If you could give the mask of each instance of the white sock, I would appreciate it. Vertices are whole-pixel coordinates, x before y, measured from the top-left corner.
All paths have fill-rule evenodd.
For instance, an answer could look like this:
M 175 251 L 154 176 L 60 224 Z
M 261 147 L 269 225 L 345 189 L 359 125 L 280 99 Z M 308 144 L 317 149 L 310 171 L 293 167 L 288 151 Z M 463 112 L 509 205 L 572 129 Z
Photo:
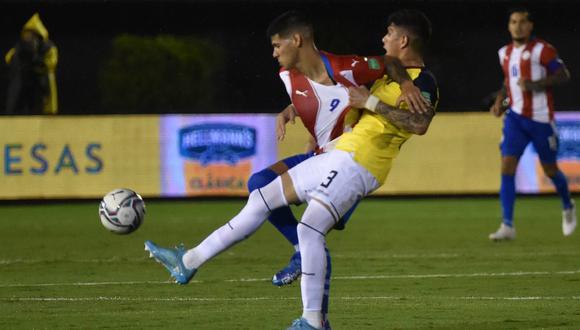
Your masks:
M 317 329 L 322 329 L 322 315 L 320 311 L 304 311 L 302 316 L 309 324 Z
M 262 188 L 252 191 L 244 208 L 233 218 L 227 223 L 216 230 L 197 246 L 187 251 L 183 257 L 183 261 L 186 267 L 197 269 L 204 263 L 238 242 L 245 239 L 255 232 L 264 222 L 273 209 L 287 204 L 283 194 L 281 180 L 278 176 L 278 178 Z
M 313 200 L 308 206 L 304 213 L 301 223 L 298 226 L 298 235 L 302 260 L 302 268 L 301 287 L 304 315 L 312 316 L 312 321 L 317 321 L 316 325 L 320 328 L 322 321 L 322 314 L 321 314 L 327 265 L 325 246 L 325 235 L 334 225 L 334 221 L 332 216 L 326 208 L 321 204 Z M 309 320 L 306 316 L 302 316 L 306 319 Z

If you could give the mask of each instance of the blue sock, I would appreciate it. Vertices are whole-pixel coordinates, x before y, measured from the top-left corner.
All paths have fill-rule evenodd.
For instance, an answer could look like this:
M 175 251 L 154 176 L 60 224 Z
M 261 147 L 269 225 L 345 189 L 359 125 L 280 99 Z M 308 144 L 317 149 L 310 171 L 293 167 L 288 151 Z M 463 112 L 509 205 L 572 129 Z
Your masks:
M 560 196 L 562 203 L 563 209 L 568 209 L 572 207 L 570 194 L 569 192 L 568 183 L 566 178 L 564 174 L 559 170 L 554 177 L 550 177 L 557 191 Z
M 500 198 L 502 207 L 503 215 L 503 223 L 509 227 L 513 227 L 513 218 L 515 199 L 516 195 L 515 190 L 515 179 L 514 175 L 508 175 L 502 174 L 501 179 Z
M 326 247 L 325 249 L 327 260 L 327 270 L 325 278 L 324 294 L 323 299 L 322 306 L 322 310 L 321 310 L 323 317 L 323 319 L 326 323 L 329 306 L 329 297 L 330 283 L 332 267 L 331 266 L 331 258 L 329 250 Z
M 280 233 L 293 245 L 297 245 L 298 243 L 297 228 L 298 222 L 291 211 L 290 207 L 287 206 L 280 208 L 273 211 L 268 219 L 271 224 L 275 226 Z
M 271 214 L 268 220 L 275 226 L 292 245 L 298 245 L 297 226 L 298 223 L 291 210 L 290 207 L 287 206 L 274 210 Z M 248 181 L 248 189 L 250 192 L 256 189 L 263 187 L 276 179 L 278 175 L 271 169 L 267 168 L 252 175 Z

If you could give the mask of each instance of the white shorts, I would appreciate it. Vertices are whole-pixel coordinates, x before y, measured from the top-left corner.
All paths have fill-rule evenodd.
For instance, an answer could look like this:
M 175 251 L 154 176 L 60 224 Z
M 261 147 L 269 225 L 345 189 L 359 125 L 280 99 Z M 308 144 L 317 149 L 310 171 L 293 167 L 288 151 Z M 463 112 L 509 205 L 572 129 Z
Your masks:
M 334 216 L 339 219 L 358 201 L 379 187 L 379 184 L 374 176 L 367 170 L 356 162 L 350 153 L 340 150 L 334 150 L 310 158 L 287 171 L 291 178 L 298 197 L 301 202 L 309 202 L 314 199 L 327 205 L 331 210 Z

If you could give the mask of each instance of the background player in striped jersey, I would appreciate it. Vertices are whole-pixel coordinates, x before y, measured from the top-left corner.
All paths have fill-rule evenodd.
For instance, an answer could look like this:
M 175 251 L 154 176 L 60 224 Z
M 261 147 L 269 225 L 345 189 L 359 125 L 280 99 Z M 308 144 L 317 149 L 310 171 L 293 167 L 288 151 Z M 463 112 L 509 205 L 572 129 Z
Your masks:
M 563 213 L 562 229 L 565 236 L 572 234 L 576 226 L 575 206 L 569 192 L 567 179 L 560 170 L 557 163 L 558 137 L 554 122 L 554 105 L 552 91 L 553 86 L 567 82 L 570 77 L 569 72 L 554 47 L 545 41 L 532 36 L 533 22 L 529 11 L 524 8 L 517 8 L 510 11 L 508 29 L 513 41 L 498 51 L 500 63 L 505 77 L 503 86 L 490 110 L 496 117 L 505 112 L 501 152 L 502 156 L 500 197 L 503 214 L 503 221 L 498 230 L 488 236 L 492 240 L 511 240 L 515 238 L 515 231 L 513 223 L 513 213 L 515 201 L 515 174 L 518 162 L 526 146 L 532 142 L 539 156 L 544 172 L 552 181 L 562 201 Z
M 423 112 L 428 108 L 417 88 L 397 58 L 381 56 L 336 55 L 318 50 L 315 44 L 313 27 L 309 19 L 302 12 L 290 11 L 279 16 L 270 23 L 267 33 L 273 47 L 273 56 L 282 67 L 279 74 L 292 103 L 277 116 L 277 135 L 279 140 L 283 140 L 285 133 L 285 125 L 299 115 L 305 127 L 312 137 L 312 142 L 305 154 L 296 155 L 282 160 L 267 168 L 252 175 L 247 183 L 250 192 L 269 183 L 279 175 L 315 154 L 331 149 L 338 136 L 351 129 L 356 120 L 355 116 L 348 117 L 348 87 L 372 83 L 386 74 L 401 84 L 402 96 L 399 102 L 408 103 L 412 111 Z M 295 251 L 286 267 L 273 276 L 272 283 L 279 286 L 292 283 L 300 274 L 300 257 L 297 230 L 297 220 L 288 206 L 272 211 L 269 220 L 294 247 Z M 337 229 L 342 229 L 355 208 L 354 206 L 338 224 Z
M 169 271 L 178 282 L 184 284 L 189 282 L 200 266 L 220 253 L 254 233 L 263 223 L 273 210 L 293 203 L 309 202 L 298 227 L 302 267 L 301 289 L 303 306 L 302 317 L 294 321 L 289 329 L 321 329 L 327 326 L 322 314 L 327 258 L 325 251 L 325 236 L 348 210 L 362 198 L 378 188 L 386 179 L 392 164 L 403 143 L 414 134 L 424 134 L 428 129 L 438 101 L 438 89 L 434 77 L 424 67 L 422 54 L 431 32 L 430 22 L 421 12 L 409 10 L 394 12 L 388 19 L 388 32 L 382 40 L 387 53 L 400 59 L 416 86 L 420 88 L 422 96 L 430 105 L 425 113 L 414 113 L 395 105 L 401 93 L 400 85 L 387 77 L 379 80 L 373 85 L 371 97 L 365 87 L 349 87 L 349 101 L 352 106 L 367 108 L 360 110 L 360 119 L 351 131 L 343 134 L 339 139 L 335 149 L 308 159 L 282 174 L 265 186 L 252 191 L 244 208 L 226 224 L 216 230 L 193 249 L 185 250 L 182 246 L 175 249 L 162 248 L 149 241 L 145 242 L 146 250 Z

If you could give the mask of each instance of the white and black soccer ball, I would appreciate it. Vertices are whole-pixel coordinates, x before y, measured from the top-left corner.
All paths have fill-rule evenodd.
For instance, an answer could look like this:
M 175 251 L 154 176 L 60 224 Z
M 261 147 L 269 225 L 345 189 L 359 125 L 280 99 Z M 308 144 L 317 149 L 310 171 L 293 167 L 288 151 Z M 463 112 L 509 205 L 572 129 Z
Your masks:
M 129 189 L 124 188 L 122 189 L 116 189 L 106 194 L 100 204 L 99 211 L 100 220 L 105 228 L 117 234 L 128 234 L 138 229 L 144 220 L 145 210 L 145 204 L 141 196 L 135 192 Z

